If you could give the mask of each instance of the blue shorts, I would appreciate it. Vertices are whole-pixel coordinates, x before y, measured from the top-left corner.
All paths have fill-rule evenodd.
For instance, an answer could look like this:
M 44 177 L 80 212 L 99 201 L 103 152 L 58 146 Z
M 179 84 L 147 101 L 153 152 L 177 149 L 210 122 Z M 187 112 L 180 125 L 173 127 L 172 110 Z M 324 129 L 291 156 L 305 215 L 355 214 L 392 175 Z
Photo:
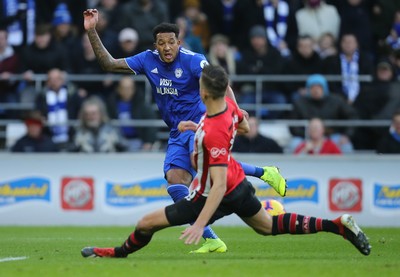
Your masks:
M 192 131 L 185 131 L 187 132 L 180 133 L 177 137 L 169 138 L 164 163 L 164 176 L 171 169 L 178 168 L 183 169 L 190 173 L 193 179 L 197 173 L 194 169 L 191 164 L 191 160 L 190 158 L 193 151 L 194 145 L 194 137 L 195 133 Z

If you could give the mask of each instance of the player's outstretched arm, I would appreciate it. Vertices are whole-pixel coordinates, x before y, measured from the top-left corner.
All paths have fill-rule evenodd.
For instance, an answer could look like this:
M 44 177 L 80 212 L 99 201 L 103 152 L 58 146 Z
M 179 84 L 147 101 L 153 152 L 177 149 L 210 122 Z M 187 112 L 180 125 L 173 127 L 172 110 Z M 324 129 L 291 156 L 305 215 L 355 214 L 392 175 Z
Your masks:
M 212 216 L 215 212 L 220 204 L 223 198 L 227 188 L 226 186 L 227 180 L 227 167 L 221 166 L 211 166 L 210 169 L 210 173 L 213 184 L 210 190 L 204 206 L 194 224 L 184 230 L 181 235 L 179 239 L 184 239 L 185 244 L 198 244 L 198 243 L 202 237 L 204 230 L 204 228 L 208 223 Z
M 86 31 L 95 54 L 98 61 L 103 70 L 111 72 L 126 73 L 132 73 L 132 70 L 129 68 L 124 59 L 114 59 L 104 46 L 101 41 L 97 33 L 95 28 L 97 24 L 98 20 L 98 13 L 97 9 L 88 9 L 83 12 L 84 20 L 84 27 Z
M 237 134 L 242 135 L 248 133 L 250 130 L 250 128 L 247 118 L 244 116 L 242 121 L 239 123 L 237 131 Z

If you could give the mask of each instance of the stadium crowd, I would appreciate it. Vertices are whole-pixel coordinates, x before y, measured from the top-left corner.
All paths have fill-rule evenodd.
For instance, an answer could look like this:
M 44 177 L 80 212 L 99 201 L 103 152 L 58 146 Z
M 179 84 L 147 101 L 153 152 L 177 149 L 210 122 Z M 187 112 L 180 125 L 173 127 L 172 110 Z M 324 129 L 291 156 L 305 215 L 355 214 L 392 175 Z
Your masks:
M 100 11 L 97 31 L 106 49 L 116 58 L 128 57 L 153 47 L 152 27 L 162 22 L 174 22 L 180 27 L 180 39 L 183 47 L 205 55 L 211 64 L 222 65 L 230 75 L 308 75 L 307 81 L 291 82 L 262 82 L 262 104 L 291 104 L 293 108 L 289 111 L 276 112 L 264 109 L 257 120 L 272 119 L 301 119 L 316 123 L 322 140 L 328 140 L 336 154 L 365 150 L 381 153 L 400 153 L 400 131 L 398 124 L 400 99 L 400 1 L 382 0 L 152 0 L 1 0 L 0 11 L 0 119 L 22 119 L 36 135 L 27 139 L 29 132 L 9 150 L 18 152 L 63 151 L 100 152 L 161 150 L 156 138 L 157 128 L 139 128 L 132 126 L 111 126 L 109 118 L 121 120 L 159 118 L 146 101 L 143 87 L 128 76 L 121 75 L 121 80 L 115 81 L 106 77 L 101 82 L 68 80 L 68 74 L 106 74 L 100 67 L 83 27 L 83 11 L 87 8 L 96 8 Z M 310 130 L 293 126 L 289 131 L 293 138 L 285 150 L 292 153 L 324 154 L 321 144 L 309 149 Z M 392 126 L 331 128 L 324 126 L 324 120 L 381 119 L 392 120 Z M 239 104 L 255 104 L 255 83 L 245 81 L 231 83 Z M 34 103 L 35 110 L 23 113 L 19 110 L 1 109 L 1 103 Z M 35 74 L 48 74 L 43 91 L 37 91 L 33 83 Z M 258 149 L 248 146 L 244 140 L 239 140 L 236 149 Z M 340 75 L 341 81 L 327 81 L 325 75 Z M 372 75 L 372 82 L 360 82 L 360 75 Z M 80 126 L 72 127 L 65 124 L 70 120 L 78 120 Z M 14 79 L 13 75 L 20 75 L 23 79 Z

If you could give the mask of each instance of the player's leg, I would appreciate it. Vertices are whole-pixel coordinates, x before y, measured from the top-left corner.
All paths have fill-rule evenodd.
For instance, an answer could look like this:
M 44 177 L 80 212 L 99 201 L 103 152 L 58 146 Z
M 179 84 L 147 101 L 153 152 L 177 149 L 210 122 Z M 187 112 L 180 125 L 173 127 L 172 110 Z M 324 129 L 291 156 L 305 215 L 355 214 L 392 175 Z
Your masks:
M 254 229 L 258 233 L 263 235 L 296 234 L 310 234 L 323 231 L 341 235 L 348 240 L 364 255 L 369 255 L 371 247 L 365 235 L 350 215 L 346 214 L 333 220 L 322 219 L 315 217 L 301 215 L 294 213 L 287 213 L 275 216 L 269 215 L 262 206 L 260 202 L 255 195 L 255 190 L 246 179 L 241 185 L 240 196 L 240 200 L 241 205 L 234 205 L 239 207 L 235 212 L 243 221 Z
M 345 214 L 333 220 L 322 219 L 315 217 L 301 215 L 293 213 L 287 213 L 276 216 L 270 216 L 262 207 L 257 214 L 249 218 L 241 218 L 258 233 L 264 235 L 273 234 L 271 235 L 289 234 L 311 234 L 323 231 L 340 235 L 351 242 L 362 254 L 366 255 L 370 254 L 371 247 L 366 236 L 354 220 L 351 215 Z
M 181 133 L 178 138 L 169 138 L 168 146 L 164 163 L 164 171 L 168 184 L 167 191 L 173 200 L 175 203 L 189 194 L 189 187 L 191 182 L 196 174 L 196 172 L 191 165 L 190 153 L 192 153 L 193 147 L 193 139 L 194 133 L 189 131 Z M 227 248 L 225 244 L 215 233 L 209 225 L 204 228 L 203 238 L 205 239 L 204 245 L 192 253 L 204 253 L 215 252 L 222 253 L 227 251 Z
M 143 217 L 138 223 L 133 233 L 130 234 L 127 239 L 123 242 L 121 246 L 117 247 L 110 248 L 90 247 L 86 247 L 81 250 L 82 257 L 101 257 L 124 258 L 130 254 L 139 250 L 147 245 L 150 241 L 154 233 L 160 230 L 170 226 L 169 222 L 166 216 L 165 208 L 162 208 Z
M 251 176 L 259 178 L 270 185 L 270 186 L 274 188 L 280 196 L 285 196 L 286 194 L 286 190 L 287 186 L 286 181 L 280 173 L 278 168 L 274 166 L 268 166 L 260 167 L 249 164 L 243 162 L 239 162 L 241 165 L 243 169 L 246 176 Z

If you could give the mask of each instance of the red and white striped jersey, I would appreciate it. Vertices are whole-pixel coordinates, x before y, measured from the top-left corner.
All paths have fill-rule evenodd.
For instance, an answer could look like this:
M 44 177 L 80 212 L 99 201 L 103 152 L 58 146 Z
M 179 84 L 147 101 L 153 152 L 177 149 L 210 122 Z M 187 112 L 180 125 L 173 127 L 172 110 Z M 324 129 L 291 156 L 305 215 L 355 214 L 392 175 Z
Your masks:
M 201 195 L 207 197 L 213 182 L 210 175 L 210 166 L 224 166 L 228 167 L 227 188 L 225 195 L 229 194 L 245 177 L 242 167 L 231 155 L 231 150 L 233 145 L 239 122 L 243 121 L 243 114 L 235 103 L 230 98 L 225 97 L 227 105 L 226 109 L 221 113 L 210 116 L 204 115 L 200 121 L 195 135 L 194 158 L 195 165 L 197 169 L 197 176 L 193 182 L 192 187 L 197 194 L 191 193 L 192 197 L 196 198 Z

